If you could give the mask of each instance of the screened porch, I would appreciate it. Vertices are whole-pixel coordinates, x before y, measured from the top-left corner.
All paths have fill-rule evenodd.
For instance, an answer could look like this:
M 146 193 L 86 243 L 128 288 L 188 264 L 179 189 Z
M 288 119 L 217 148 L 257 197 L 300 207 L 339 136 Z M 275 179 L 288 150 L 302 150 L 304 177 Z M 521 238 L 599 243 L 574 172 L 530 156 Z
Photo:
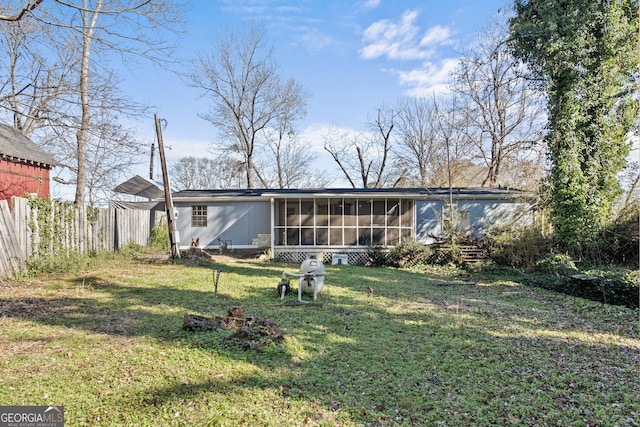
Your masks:
M 296 198 L 276 199 L 274 203 L 274 245 L 282 247 L 300 246 L 333 247 L 365 247 L 375 245 L 394 246 L 404 240 L 414 238 L 414 199 L 389 198 L 319 197 L 317 198 Z

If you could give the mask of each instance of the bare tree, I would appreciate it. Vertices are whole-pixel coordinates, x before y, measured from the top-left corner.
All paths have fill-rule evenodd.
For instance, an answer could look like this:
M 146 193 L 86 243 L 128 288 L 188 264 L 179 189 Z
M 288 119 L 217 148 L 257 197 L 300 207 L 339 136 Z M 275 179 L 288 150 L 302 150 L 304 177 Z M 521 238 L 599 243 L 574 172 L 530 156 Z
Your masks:
M 269 142 L 269 148 L 272 156 L 264 163 L 275 164 L 275 169 L 266 165 L 261 168 L 265 170 L 273 169 L 273 179 L 265 183 L 265 187 L 270 187 L 270 181 L 278 188 L 293 188 L 301 186 L 303 182 L 308 182 L 310 177 L 315 175 L 311 165 L 318 156 L 318 154 L 311 151 L 309 146 L 300 141 L 296 135 L 286 132 L 282 132 L 282 129 L 276 129 L 272 135 L 266 135 Z
M 34 19 L 24 19 L 16 22 L 0 22 L 0 50 L 3 54 L 0 58 L 0 116 L 24 134 L 30 135 L 39 129 L 49 126 L 58 126 L 65 121 L 70 111 L 69 102 L 73 103 L 73 95 L 76 91 L 76 83 L 74 71 L 77 67 L 77 50 L 65 43 L 58 43 L 65 36 L 57 27 L 45 25 Z
M 394 150 L 394 156 L 397 168 L 403 171 L 404 185 L 423 187 L 447 187 L 450 180 L 457 186 L 472 185 L 477 182 L 477 166 L 471 162 L 470 145 L 463 129 L 464 117 L 461 113 L 465 111 L 457 108 L 453 95 L 447 94 L 439 97 L 413 98 L 400 101 L 396 108 L 398 112 L 397 121 L 398 142 Z
M 89 99 L 92 44 L 98 44 L 103 48 L 117 51 L 123 55 L 137 55 L 156 60 L 159 59 L 153 53 L 168 49 L 168 45 L 153 35 L 159 34 L 159 29 L 176 22 L 176 18 L 172 6 L 161 1 L 139 0 L 132 2 L 124 0 L 82 0 L 81 4 L 64 3 L 56 0 L 80 15 L 82 40 L 81 63 L 79 74 L 79 90 L 81 114 L 80 126 L 76 133 L 77 143 L 77 176 L 75 204 L 84 203 L 87 180 L 87 144 L 91 122 L 91 109 Z
M 395 153 L 399 163 L 403 165 L 403 169 L 408 171 L 407 179 L 414 185 L 421 187 L 432 186 L 440 162 L 436 161 L 437 156 L 441 156 L 444 151 L 444 147 L 435 130 L 436 113 L 434 104 L 435 98 L 413 98 L 399 103 L 397 124 L 399 140 Z
M 543 117 L 539 95 L 523 75 L 520 62 L 512 56 L 506 41 L 508 37 L 508 26 L 504 20 L 496 20 L 488 29 L 480 33 L 476 43 L 462 58 L 453 74 L 453 89 L 464 101 L 469 110 L 466 116 L 468 137 L 475 143 L 479 158 L 485 165 L 485 176 L 481 185 L 497 186 L 503 174 L 502 169 L 506 162 L 515 162 L 537 154 L 542 135 Z
M 369 166 L 375 167 L 375 181 L 370 185 L 366 185 L 375 188 L 382 188 L 386 183 L 387 176 L 386 173 L 387 165 L 392 146 L 392 135 L 395 125 L 397 113 L 393 108 L 389 108 L 383 105 L 383 106 L 376 108 L 376 116 L 369 123 L 370 128 L 373 129 L 374 139 L 378 148 L 379 158 L 378 162 L 369 161 Z
M 172 184 L 181 190 L 238 188 L 243 179 L 242 174 L 242 165 L 228 156 L 222 154 L 214 159 L 206 157 L 198 157 L 190 156 L 182 157 L 170 165 L 169 168 L 172 178 Z
M 201 116 L 217 127 L 226 142 L 226 148 L 239 156 L 244 165 L 247 188 L 254 188 L 256 176 L 264 187 L 268 182 L 263 173 L 257 165 L 256 156 L 265 143 L 265 132 L 272 128 L 289 129 L 296 119 L 305 115 L 306 94 L 295 81 L 290 80 L 283 84 L 274 61 L 273 47 L 268 43 L 265 31 L 261 28 L 254 26 L 242 33 L 229 32 L 219 37 L 213 49 L 207 53 L 202 53 L 198 56 L 196 68 L 192 72 L 190 76 L 193 85 L 203 90 L 205 94 L 211 96 L 212 107 L 209 113 Z
M 90 126 L 85 139 L 84 162 L 78 155 L 77 134 L 82 116 L 77 85 L 79 57 L 77 34 L 59 26 L 44 24 L 30 17 L 17 22 L 1 22 L 0 49 L 7 53 L 3 58 L 5 67 L 0 68 L 0 77 L 2 84 L 0 91 L 0 115 L 13 123 L 14 127 L 35 140 L 55 157 L 64 169 L 56 168 L 53 180 L 68 185 L 77 185 L 79 167 L 84 165 L 87 178 L 84 186 L 88 192 L 86 199 L 91 206 L 104 201 L 113 185 L 136 161 L 140 152 L 137 142 L 129 131 L 120 124 L 122 114 L 133 116 L 143 114 L 145 110 L 125 97 L 118 95 L 118 78 L 104 66 L 95 72 L 87 93 L 86 100 L 92 112 Z
M 90 94 L 92 109 L 90 130 L 87 139 L 87 154 L 86 158 L 87 178 L 86 186 L 87 192 L 87 202 L 92 206 L 106 202 L 111 193 L 111 189 L 117 185 L 134 166 L 142 162 L 143 145 L 134 135 L 132 131 L 123 125 L 124 120 L 120 117 L 120 110 L 126 107 L 128 114 L 136 110 L 136 105 L 129 105 L 128 101 L 119 97 L 113 93 L 116 89 L 110 82 L 102 82 L 93 84 L 98 88 L 92 88 Z
M 169 165 L 169 171 L 172 181 L 172 185 L 181 190 L 188 190 L 209 188 L 214 190 L 215 174 L 215 168 L 212 167 L 214 162 L 211 159 L 191 156 L 187 156 L 180 158 Z
M 67 146 L 69 131 L 73 130 L 75 139 L 73 177 L 66 182 L 76 184 L 75 203 L 84 203 L 88 181 L 89 144 L 96 134 L 105 135 L 98 110 L 92 94 L 111 83 L 108 93 L 114 94 L 117 85 L 112 78 L 107 62 L 118 56 L 124 61 L 142 58 L 166 64 L 172 47 L 162 37 L 164 30 L 174 30 L 180 22 L 181 9 L 168 0 L 139 0 L 132 2 L 125 0 L 51 0 L 50 2 L 34 1 L 26 3 L 20 19 L 5 31 L 7 48 L 19 47 L 9 72 L 11 84 L 4 99 L 14 117 L 14 125 L 26 133 L 41 129 L 46 136 L 56 136 L 62 140 L 58 145 Z M 124 115 L 134 115 L 142 111 L 141 107 L 121 97 L 115 97 L 106 103 L 104 97 L 99 97 L 101 103 Z M 24 31 L 27 23 L 45 31 Z M 21 59 L 25 52 L 30 56 L 27 60 Z M 126 100 L 116 104 L 115 100 Z
M 25 16 L 28 13 L 35 9 L 43 0 L 30 0 L 25 2 L 24 2 L 20 9 L 16 12 L 12 14 L 0 13 L 0 21 L 16 22 L 22 20 Z
M 296 133 L 295 122 L 306 114 L 306 100 L 309 96 L 299 84 L 290 79 L 279 91 L 284 95 L 285 102 L 279 110 L 279 114 L 274 119 L 273 125 L 264 131 L 269 154 L 268 164 L 276 165 L 273 173 L 275 185 L 279 188 L 293 188 L 305 181 L 312 172 L 310 164 L 319 156 L 310 150 L 309 146 L 300 141 Z M 263 181 L 263 186 L 270 187 L 269 183 Z M 262 170 L 274 169 L 267 166 Z
M 465 101 L 455 93 L 450 93 L 439 98 L 434 104 L 434 130 L 442 148 L 439 153 L 434 180 L 434 185 L 441 187 L 450 186 L 456 187 L 469 186 L 480 186 L 484 170 L 481 165 L 475 164 L 475 146 L 468 136 L 469 116 L 471 110 L 467 107 Z
M 388 173 L 389 166 L 388 162 L 392 147 L 393 130 L 395 125 L 396 110 L 382 106 L 377 108 L 375 117 L 370 119 L 368 125 L 370 132 L 341 130 L 334 128 L 330 128 L 324 137 L 324 148 L 332 157 L 349 183 L 354 188 L 381 188 L 388 184 L 391 177 Z
M 87 194 L 87 201 L 89 206 L 106 205 L 111 194 L 111 189 L 121 183 L 133 166 L 141 163 L 141 144 L 130 132 L 115 121 L 110 121 L 108 112 L 101 113 L 108 113 L 92 126 L 91 136 L 88 140 L 87 161 Z M 118 141 L 117 145 L 113 141 Z

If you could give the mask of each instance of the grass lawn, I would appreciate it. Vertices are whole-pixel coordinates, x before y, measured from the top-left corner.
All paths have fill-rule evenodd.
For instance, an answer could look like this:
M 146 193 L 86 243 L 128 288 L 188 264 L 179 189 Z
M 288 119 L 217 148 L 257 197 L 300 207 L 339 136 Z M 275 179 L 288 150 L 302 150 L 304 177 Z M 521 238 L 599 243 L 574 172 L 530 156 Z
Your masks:
M 517 275 L 475 273 L 471 279 L 451 270 L 406 270 L 329 265 L 320 306 L 277 307 L 276 286 L 283 270 L 297 272 L 297 266 L 237 260 L 212 264 L 190 262 L 164 263 L 121 259 L 98 262 L 87 272 L 0 283 L 0 405 L 65 405 L 65 425 L 220 426 L 342 425 L 489 426 L 640 426 L 640 327 L 638 310 L 596 303 L 519 284 Z M 222 317 L 230 306 L 243 306 L 245 314 L 273 320 L 286 336 L 284 341 L 256 351 L 222 343 L 230 330 L 192 332 L 181 330 L 184 313 Z M 222 268 L 217 299 L 213 291 L 214 267 Z

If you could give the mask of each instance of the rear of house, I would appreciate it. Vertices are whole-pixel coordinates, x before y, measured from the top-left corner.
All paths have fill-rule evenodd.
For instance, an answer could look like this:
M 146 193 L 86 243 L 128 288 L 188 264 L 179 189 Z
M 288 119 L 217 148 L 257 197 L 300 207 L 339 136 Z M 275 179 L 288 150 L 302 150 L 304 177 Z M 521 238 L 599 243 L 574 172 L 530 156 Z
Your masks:
M 365 259 L 367 248 L 373 245 L 393 247 L 406 240 L 416 240 L 430 245 L 442 239 L 453 222 L 459 232 L 480 236 L 493 226 L 508 224 L 529 225 L 534 219 L 533 199 L 525 193 L 516 190 L 485 188 L 470 188 L 450 189 L 435 188 L 431 189 L 319 189 L 185 190 L 173 194 L 173 200 L 177 214 L 176 223 L 180 238 L 179 247 L 184 250 L 197 241 L 202 248 L 253 249 L 270 249 L 272 255 L 286 261 L 300 262 L 313 253 L 328 262 L 339 256 L 347 263 L 360 263 Z

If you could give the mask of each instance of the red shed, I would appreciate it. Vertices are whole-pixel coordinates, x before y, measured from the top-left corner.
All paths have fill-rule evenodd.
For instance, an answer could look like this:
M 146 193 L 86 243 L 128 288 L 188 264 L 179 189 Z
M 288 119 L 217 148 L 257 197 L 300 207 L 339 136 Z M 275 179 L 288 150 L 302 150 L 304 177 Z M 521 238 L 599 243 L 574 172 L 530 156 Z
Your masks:
M 0 198 L 9 201 L 12 196 L 23 197 L 27 194 L 36 194 L 42 198 L 49 198 L 50 192 L 50 171 L 52 167 L 58 164 L 52 157 L 36 144 L 20 132 L 9 126 L 0 123 Z

